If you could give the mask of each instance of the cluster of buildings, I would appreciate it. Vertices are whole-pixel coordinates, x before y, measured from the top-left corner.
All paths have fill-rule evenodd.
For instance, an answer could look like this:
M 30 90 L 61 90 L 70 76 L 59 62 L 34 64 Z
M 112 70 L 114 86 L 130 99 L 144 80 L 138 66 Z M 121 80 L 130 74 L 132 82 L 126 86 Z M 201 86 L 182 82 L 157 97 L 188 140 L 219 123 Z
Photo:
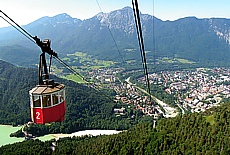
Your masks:
M 107 68 L 103 68 L 101 69 L 97 69 L 93 70 L 90 72 L 87 73 L 90 75 L 91 79 L 95 81 L 95 80 L 99 82 L 100 83 L 104 84 L 108 84 L 115 83 L 117 79 L 115 76 L 116 74 L 120 72 L 120 69 L 118 68 L 113 69 Z
M 90 75 L 92 79 L 97 81 L 105 87 L 108 88 L 112 89 L 118 94 L 114 97 L 114 101 L 117 103 L 122 103 L 127 104 L 126 108 L 122 107 L 123 108 L 116 108 L 114 109 L 114 113 L 118 116 L 125 115 L 126 111 L 127 113 L 127 108 L 133 108 L 136 110 L 140 110 L 145 115 L 151 115 L 149 116 L 162 114 L 164 113 L 160 108 L 158 105 L 153 106 L 153 105 L 150 101 L 149 97 L 143 92 L 139 90 L 138 90 L 136 86 L 126 81 L 127 82 L 122 82 L 117 76 L 117 74 L 122 71 L 118 68 L 113 69 L 107 68 L 103 68 L 105 69 L 100 69 L 89 72 Z
M 182 105 L 178 107 L 184 110 L 193 112 L 197 112 L 204 111 L 209 108 L 220 105 L 223 98 L 229 98 L 230 94 L 230 69 L 224 68 L 215 68 L 211 69 L 203 68 L 198 68 L 192 71 L 191 70 L 175 71 L 163 71 L 158 74 L 154 73 L 149 76 L 150 83 L 156 84 L 164 87 L 166 92 L 170 94 L 175 95 L 178 99 L 176 103 Z M 139 81 L 142 82 L 144 81 L 144 78 L 140 78 Z
M 155 114 L 156 109 L 150 101 L 149 97 L 145 94 L 136 88 L 135 85 L 132 85 L 127 82 L 126 82 L 119 84 L 115 85 L 113 89 L 115 90 L 117 95 L 115 97 L 114 101 L 116 102 L 120 102 L 124 103 L 128 105 L 132 105 L 132 108 L 133 106 L 135 110 L 140 110 L 146 115 L 151 115 Z M 115 109 L 114 110 L 115 112 Z
M 103 68 L 105 69 L 100 69 L 89 72 L 90 75 L 92 79 L 97 81 L 102 85 L 107 88 L 113 89 L 116 93 L 117 94 L 114 98 L 115 103 L 122 103 L 127 104 L 126 108 L 122 107 L 123 108 L 116 108 L 114 109 L 114 113 L 118 116 L 125 115 L 126 111 L 127 113 L 127 108 L 132 108 L 136 110 L 139 110 L 145 115 L 157 117 L 161 115 L 165 116 L 166 117 L 174 117 L 176 113 L 175 114 L 176 109 L 171 107 L 159 100 L 154 100 L 150 101 L 150 97 L 146 94 L 145 90 L 142 90 L 134 84 L 133 84 L 129 81 L 129 77 L 125 82 L 120 81 L 120 80 L 117 76 L 117 74 L 122 71 L 118 68 L 114 69 L 107 68 Z
M 167 93 L 173 95 L 178 99 L 175 101 L 171 101 L 181 109 L 182 113 L 186 111 L 193 112 L 200 112 L 210 108 L 221 104 L 223 98 L 230 98 L 230 69 L 224 68 L 215 68 L 211 69 L 203 68 L 198 68 L 193 70 L 171 71 L 162 71 L 158 73 L 153 73 L 149 75 L 150 84 L 158 85 L 164 88 Z M 115 108 L 114 111 L 118 116 L 123 115 L 127 112 L 127 107 L 132 107 L 136 110 L 140 110 L 145 115 L 153 116 L 157 117 L 161 114 L 166 117 L 172 117 L 176 116 L 177 112 L 176 108 L 168 106 L 173 103 L 164 103 L 157 99 L 151 102 L 150 103 L 150 99 L 143 90 L 130 82 L 128 78 L 125 82 L 121 82 L 116 75 L 121 71 L 119 68 L 115 69 L 104 68 L 90 72 L 92 78 L 103 84 L 108 88 L 113 89 L 116 93 L 114 101 L 123 103 L 127 104 L 126 108 Z M 138 82 L 145 83 L 144 77 L 138 79 Z

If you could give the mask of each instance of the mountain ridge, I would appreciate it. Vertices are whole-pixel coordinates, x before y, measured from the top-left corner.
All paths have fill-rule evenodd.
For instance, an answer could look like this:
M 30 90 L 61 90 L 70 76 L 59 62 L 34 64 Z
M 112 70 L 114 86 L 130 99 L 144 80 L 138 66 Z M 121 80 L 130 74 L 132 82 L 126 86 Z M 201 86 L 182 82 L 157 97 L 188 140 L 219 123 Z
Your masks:
M 128 7 L 124 7 L 124 8 L 106 13 L 101 12 L 89 19 L 82 20 L 72 17 L 65 13 L 60 14 L 52 17 L 43 17 L 27 25 L 23 26 L 27 31 L 40 37 L 41 39 L 46 38 L 50 38 L 52 42 L 52 46 L 56 50 L 60 51 L 61 56 L 78 51 L 85 52 L 98 58 L 102 59 L 119 60 L 119 55 L 117 51 L 117 46 L 120 50 L 122 55 L 126 60 L 131 59 L 139 60 L 138 43 L 136 33 L 135 22 L 133 17 L 132 8 Z M 167 57 L 176 58 L 182 58 L 197 62 L 213 60 L 214 61 L 219 61 L 223 59 L 228 61 L 230 57 L 230 19 L 222 18 L 209 18 L 199 19 L 195 17 L 187 17 L 172 21 L 163 21 L 157 18 L 147 14 L 140 14 L 141 16 L 142 27 L 146 50 L 149 51 L 153 51 L 153 41 L 156 47 L 155 52 L 156 58 Z M 0 29 L 0 49 L 7 45 L 20 44 L 23 42 L 23 46 L 34 48 L 21 34 L 15 34 L 15 31 L 4 32 L 5 29 Z M 136 54 L 130 55 L 127 51 L 127 49 L 132 49 Z M 110 36 L 112 32 L 113 37 Z

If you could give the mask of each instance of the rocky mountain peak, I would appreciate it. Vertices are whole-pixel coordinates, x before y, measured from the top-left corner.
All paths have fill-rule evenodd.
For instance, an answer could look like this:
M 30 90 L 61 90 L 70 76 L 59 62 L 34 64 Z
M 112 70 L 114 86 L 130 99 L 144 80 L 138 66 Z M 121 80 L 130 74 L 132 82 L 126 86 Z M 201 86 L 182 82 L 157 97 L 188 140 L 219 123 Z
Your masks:
M 135 32 L 135 23 L 134 18 L 133 11 L 131 7 L 124 7 L 124 8 L 107 13 L 102 13 L 102 12 L 96 15 L 97 18 L 100 22 L 101 26 L 107 26 L 111 29 L 118 29 L 122 30 L 126 33 L 131 33 Z
M 81 22 L 81 20 L 76 18 L 73 18 L 69 15 L 65 13 L 61 13 L 63 14 L 59 14 L 52 17 L 47 17 L 49 16 L 43 17 L 35 21 L 35 23 L 38 23 L 44 25 L 44 26 L 49 24 L 55 26 L 59 24 L 69 24 L 73 25 L 77 23 Z
M 229 44 L 230 46 L 230 20 L 224 19 L 211 18 L 210 20 L 209 18 L 210 29 L 215 32 L 217 36 L 221 39 L 225 40 L 227 44 Z
M 87 51 L 89 54 L 98 56 L 102 59 L 107 57 L 111 58 L 111 55 L 117 56 L 111 36 L 111 35 L 106 27 L 109 27 L 118 45 L 124 53 L 128 49 L 137 49 L 138 42 L 137 44 L 136 28 L 132 8 L 128 7 L 124 7 L 124 8 L 107 13 L 102 12 L 91 18 L 82 21 L 76 18 L 73 18 L 66 13 L 57 15 L 53 17 L 43 17 L 32 23 L 25 26 L 25 29 L 32 34 L 39 36 L 41 38 L 50 38 L 52 41 L 52 46 L 61 51 L 65 51 L 62 55 L 76 51 Z M 153 16 L 145 14 L 140 14 L 146 49 L 151 50 L 153 42 L 152 41 L 154 37 L 156 38 L 157 54 L 158 57 L 172 57 L 176 56 L 196 62 L 210 59 L 217 60 L 222 60 L 230 57 L 229 47 L 230 43 L 230 19 L 215 18 L 207 19 L 200 19 L 193 17 L 182 18 L 174 21 L 163 21 L 154 17 L 154 28 L 153 25 Z M 12 44 L 21 44 L 21 42 L 18 38 L 22 36 L 14 31 L 6 31 L 0 29 L 0 46 Z M 25 41 L 24 45 L 28 43 L 27 47 L 30 47 L 31 42 Z M 137 57 L 135 55 L 131 55 L 129 59 Z

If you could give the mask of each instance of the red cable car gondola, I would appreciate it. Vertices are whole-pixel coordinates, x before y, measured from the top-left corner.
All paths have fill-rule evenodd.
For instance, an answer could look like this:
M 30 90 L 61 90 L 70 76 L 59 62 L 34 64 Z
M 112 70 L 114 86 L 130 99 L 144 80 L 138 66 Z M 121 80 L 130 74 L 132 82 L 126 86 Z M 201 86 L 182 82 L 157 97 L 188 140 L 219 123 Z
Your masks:
M 39 71 L 39 83 L 36 87 L 29 91 L 30 96 L 31 118 L 33 122 L 39 124 L 43 124 L 53 122 L 63 122 L 66 111 L 65 89 L 65 85 L 54 82 L 54 80 L 50 80 L 47 68 L 45 56 L 45 53 L 47 53 L 52 57 L 53 56 L 57 57 L 57 54 L 53 51 L 51 50 L 50 45 L 50 41 L 45 39 L 42 43 L 37 37 L 35 37 L 36 43 L 41 47 L 42 53 L 40 56 Z
M 62 84 L 54 83 L 53 81 L 49 81 L 49 84 L 41 85 L 36 86 L 36 87 L 31 90 L 30 90 L 31 110 L 31 118 L 33 122 L 39 124 L 43 124 L 53 122 L 62 122 L 64 119 L 65 114 L 66 110 L 65 91 L 65 86 Z
M 37 36 L 34 37 L 30 34 L 24 29 L 20 26 L 6 14 L 0 10 L 0 14 L 1 12 L 5 17 L 9 19 L 10 21 L 2 17 L 3 19 L 21 33 L 34 43 L 36 42 L 37 45 L 41 48 L 42 52 L 40 56 L 39 71 L 39 83 L 36 87 L 29 91 L 30 96 L 31 118 L 34 123 L 43 124 L 53 122 L 63 122 L 66 111 L 65 88 L 66 87 L 62 84 L 57 83 L 52 80 L 49 79 L 49 75 L 46 62 L 45 55 L 46 53 L 50 55 L 50 60 L 51 60 L 54 56 L 58 61 L 64 65 L 71 71 L 76 74 L 76 72 L 70 67 L 61 60 L 58 58 L 57 53 L 54 52 L 50 47 L 50 40 L 46 39 L 42 42 Z M 51 61 L 50 61 L 50 65 L 51 65 Z

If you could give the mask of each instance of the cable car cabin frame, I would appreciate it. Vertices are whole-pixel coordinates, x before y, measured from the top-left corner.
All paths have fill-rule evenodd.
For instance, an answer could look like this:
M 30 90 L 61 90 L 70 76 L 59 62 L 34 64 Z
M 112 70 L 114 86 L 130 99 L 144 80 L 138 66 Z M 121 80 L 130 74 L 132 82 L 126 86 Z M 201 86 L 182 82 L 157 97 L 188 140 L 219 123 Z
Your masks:
M 53 51 L 50 47 L 51 43 L 49 39 L 46 39 L 42 41 L 36 36 L 34 36 L 34 37 L 21 27 L 8 16 L 3 12 L 0 9 L 0 13 L 1 13 L 8 19 L 6 19 L 2 17 L 3 19 L 21 33 L 34 43 L 36 42 L 37 45 L 41 48 L 42 54 L 40 55 L 39 70 L 39 83 L 36 87 L 29 91 L 30 97 L 31 117 L 32 121 L 39 124 L 43 124 L 53 122 L 63 122 L 66 111 L 65 88 L 66 87 L 62 84 L 56 83 L 52 80 L 49 80 L 49 75 L 46 62 L 45 55 L 48 54 L 50 55 L 49 72 L 50 72 L 51 63 L 52 57 L 54 57 L 61 62 L 67 66 L 68 66 L 59 59 L 56 52 Z M 6 20 L 9 19 L 10 21 Z
M 64 119 L 66 111 L 65 89 L 65 86 L 62 84 L 55 83 L 55 85 L 39 85 L 34 88 L 29 92 L 30 94 L 31 117 L 31 118 L 34 123 L 40 124 L 43 124 L 53 122 L 62 122 Z
M 50 66 L 52 57 L 53 56 L 57 57 L 57 53 L 54 52 L 50 47 L 50 40 L 47 40 L 47 39 L 42 42 L 36 37 L 33 38 L 37 41 L 36 42 L 41 49 L 42 50 L 42 54 L 40 55 L 39 72 L 39 83 L 36 87 L 29 91 L 30 96 L 31 118 L 34 123 L 41 124 L 49 123 L 54 122 L 62 122 L 64 119 L 66 111 L 65 87 L 65 85 L 54 82 L 54 80 L 50 80 L 46 62 L 45 55 L 46 53 L 50 55 Z

